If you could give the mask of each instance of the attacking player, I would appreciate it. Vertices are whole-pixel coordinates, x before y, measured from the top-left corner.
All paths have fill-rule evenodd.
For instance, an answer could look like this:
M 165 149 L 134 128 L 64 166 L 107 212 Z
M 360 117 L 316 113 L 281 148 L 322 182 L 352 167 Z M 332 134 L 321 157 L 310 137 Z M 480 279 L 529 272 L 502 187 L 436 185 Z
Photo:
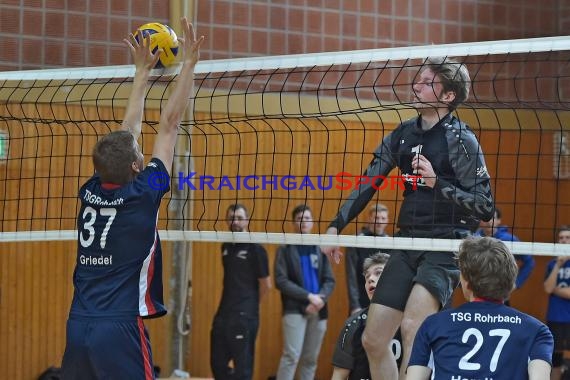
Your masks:
M 466 237 L 478 227 L 479 221 L 492 219 L 494 206 L 489 177 L 481 148 L 474 133 L 452 113 L 468 97 L 470 86 L 469 73 L 464 64 L 448 59 L 431 58 L 426 61 L 413 85 L 414 104 L 420 116 L 404 122 L 383 139 L 364 175 L 368 177 L 387 176 L 395 167 L 399 168 L 404 178 L 412 178 L 406 184 L 398 217 L 398 237 L 454 239 Z M 391 255 L 371 302 L 363 340 L 370 364 L 373 379 L 398 379 L 398 369 L 390 348 L 390 342 L 401 325 L 403 354 L 399 377 L 403 380 L 416 331 L 425 318 L 441 309 L 448 302 L 459 280 L 459 273 L 454 254 L 449 252 L 411 251 L 395 250 Z M 352 192 L 327 230 L 328 234 L 337 234 L 366 207 L 381 183 L 367 183 Z M 323 247 L 323 251 L 338 262 L 341 253 L 338 247 Z M 415 187 L 416 175 L 422 176 Z
M 553 349 L 553 338 L 551 332 L 543 323 L 532 317 L 503 304 L 514 288 L 518 268 L 514 258 L 503 242 L 493 238 L 467 238 L 460 247 L 458 261 L 461 274 L 461 283 L 464 296 L 469 302 L 457 308 L 444 311 L 428 317 L 417 332 L 408 369 L 407 380 L 427 380 L 431 378 L 433 369 L 435 379 L 490 379 L 545 380 L 549 378 Z M 433 359 L 433 367 L 429 366 Z
M 157 62 L 159 52 L 150 53 L 150 38 L 139 35 L 138 42 L 131 34 L 128 44 L 136 65 L 136 72 L 123 123 L 123 130 L 112 132 L 100 139 L 93 148 L 93 159 L 96 173 L 79 190 L 81 206 L 77 220 L 78 234 L 77 260 L 73 278 L 74 295 L 67 324 L 67 337 L 62 369 L 64 379 L 154 379 L 150 342 L 142 319 L 163 316 L 166 312 L 163 302 L 161 245 L 156 226 L 161 199 L 169 188 L 169 177 L 179 125 L 193 90 L 194 69 L 199 57 L 199 50 L 204 38 L 196 39 L 192 25 L 183 19 L 181 23 L 184 36 L 180 41 L 183 52 L 181 58 L 183 64 L 174 90 L 160 116 L 159 128 L 150 162 L 144 168 L 143 159 L 137 140 L 140 134 L 146 89 L 151 70 Z M 156 179 L 163 180 L 162 186 L 156 186 Z

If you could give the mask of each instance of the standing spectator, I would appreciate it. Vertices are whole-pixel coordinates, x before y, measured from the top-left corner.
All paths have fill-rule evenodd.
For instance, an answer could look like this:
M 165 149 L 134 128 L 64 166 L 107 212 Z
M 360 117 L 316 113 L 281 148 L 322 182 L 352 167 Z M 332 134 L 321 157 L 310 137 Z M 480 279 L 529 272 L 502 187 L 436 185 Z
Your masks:
M 366 282 L 361 273 L 365 259 L 376 253 L 378 249 L 372 248 L 359 248 L 351 247 L 347 249 L 345 266 L 346 272 L 347 294 L 348 292 L 350 314 L 356 313 L 369 306 L 370 302 L 366 289 Z M 360 231 L 359 236 L 378 236 L 382 237 L 389 236 L 384 232 L 388 222 L 388 210 L 386 206 L 378 203 L 370 207 L 369 212 L 367 225 Z
M 267 253 L 261 245 L 252 243 L 223 243 L 222 248 L 222 259 L 224 270 L 223 292 L 218 310 L 214 318 L 211 334 L 211 368 L 216 380 L 248 380 L 252 378 L 255 352 L 255 344 L 259 323 L 259 303 L 264 296 L 271 289 Z M 228 207 L 226 220 L 230 231 L 238 233 L 248 231 L 249 218 L 247 210 L 243 204 L 234 204 Z
M 493 220 L 487 221 L 483 221 L 480 223 L 481 229 L 478 235 L 492 237 L 504 241 L 520 241 L 517 237 L 509 232 L 508 226 L 502 224 L 502 219 L 501 221 L 502 214 L 499 208 L 495 208 Z M 535 262 L 532 255 L 519 255 L 515 254 L 514 256 L 519 268 L 518 274 L 516 280 L 516 289 L 520 289 L 529 277 L 535 265 Z
M 566 256 L 561 256 L 547 263 L 546 278 L 544 284 L 544 289 L 549 295 L 549 300 L 546 319 L 554 338 L 554 352 L 552 360 L 552 367 L 551 380 L 560 380 L 562 373 L 563 355 L 565 350 L 570 350 L 570 257 Z M 570 244 L 570 227 L 566 226 L 562 226 L 558 233 L 558 242 L 561 244 Z
M 329 261 L 318 246 L 286 245 L 278 248 L 275 263 L 275 269 L 274 273 L 276 286 L 281 292 L 281 296 L 283 312 L 282 322 L 283 334 L 283 350 L 276 378 L 280 380 L 293 380 L 299 363 L 299 379 L 304 380 L 313 380 L 316 370 L 318 357 L 324 335 L 326 331 L 328 314 L 327 301 L 335 286 L 335 282 Z M 294 228 L 297 233 L 306 234 L 311 233 L 313 226 L 313 219 L 311 209 L 305 205 L 299 205 L 294 209 L 292 214 Z
M 468 302 L 457 308 L 448 310 L 429 316 L 420 327 L 416 335 L 407 373 L 406 380 L 429 380 L 434 374 L 436 379 L 473 379 L 546 380 L 550 374 L 553 345 L 552 334 L 544 324 L 533 317 L 503 304 L 513 289 L 518 270 L 513 256 L 503 242 L 493 238 L 486 237 L 466 239 L 459 248 L 458 261 L 462 291 Z

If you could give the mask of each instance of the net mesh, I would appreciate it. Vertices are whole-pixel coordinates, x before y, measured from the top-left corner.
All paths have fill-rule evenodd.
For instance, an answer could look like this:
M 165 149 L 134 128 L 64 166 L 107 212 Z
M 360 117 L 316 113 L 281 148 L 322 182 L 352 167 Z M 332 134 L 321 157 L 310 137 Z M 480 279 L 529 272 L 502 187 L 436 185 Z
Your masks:
M 566 133 L 570 124 L 570 38 L 550 38 L 275 57 L 200 62 L 196 70 L 194 109 L 182 122 L 169 193 L 164 201 L 158 222 L 164 240 L 224 240 L 399 248 L 456 250 L 459 241 L 451 240 L 355 237 L 365 219 L 352 223 L 345 236 L 305 235 L 291 234 L 291 210 L 300 203 L 311 205 L 318 233 L 324 231 L 370 161 L 380 140 L 402 121 L 415 116 L 411 87 L 428 56 L 450 56 L 468 66 L 473 84 L 469 100 L 456 112 L 478 135 L 491 177 L 495 200 L 516 235 L 531 243 L 513 243 L 518 253 L 570 254 L 553 242 L 558 225 L 569 223 L 570 207 L 567 197 L 570 148 Z M 134 72 L 132 67 L 105 67 L 101 68 L 0 73 L 0 190 L 1 240 L 74 240 L 78 205 L 77 190 L 92 174 L 91 149 L 100 136 L 120 127 Z M 155 73 L 147 93 L 141 145 L 144 152 L 151 152 L 161 107 L 169 95 L 177 68 Z M 251 213 L 250 234 L 228 233 L 224 214 L 229 204 L 244 203 Z M 403 192 L 396 181 L 385 185 L 371 201 L 384 203 L 390 211 L 389 233 L 393 233 Z

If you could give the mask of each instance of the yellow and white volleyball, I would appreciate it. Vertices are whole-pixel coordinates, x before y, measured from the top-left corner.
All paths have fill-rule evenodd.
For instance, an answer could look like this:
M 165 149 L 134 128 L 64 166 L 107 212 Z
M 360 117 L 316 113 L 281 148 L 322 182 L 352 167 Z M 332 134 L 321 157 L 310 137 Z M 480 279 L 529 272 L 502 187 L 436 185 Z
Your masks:
M 156 65 L 157 68 L 168 67 L 174 63 L 179 47 L 177 36 L 173 29 L 167 25 L 159 23 L 148 23 L 139 27 L 134 34 L 138 42 L 139 35 L 138 31 L 141 31 L 143 37 L 150 36 L 150 48 L 153 54 L 159 49 L 161 49 L 160 57 Z

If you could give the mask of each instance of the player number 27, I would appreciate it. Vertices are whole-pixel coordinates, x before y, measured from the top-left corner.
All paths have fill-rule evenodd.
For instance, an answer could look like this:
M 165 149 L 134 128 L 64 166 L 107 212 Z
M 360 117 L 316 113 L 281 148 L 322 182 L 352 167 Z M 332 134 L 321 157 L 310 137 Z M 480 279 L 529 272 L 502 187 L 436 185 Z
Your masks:
M 484 339 L 483 335 L 480 330 L 474 328 L 470 328 L 464 331 L 462 338 L 462 343 L 467 343 L 470 337 L 474 336 L 476 340 L 474 347 L 459 360 L 459 369 L 464 370 L 478 370 L 482 367 L 480 363 L 470 362 L 470 359 L 480 350 L 483 345 Z M 498 336 L 500 339 L 492 355 L 489 367 L 491 372 L 495 372 L 501 352 L 510 335 L 510 330 L 506 329 L 493 329 L 489 331 L 489 336 L 494 337 Z
M 85 238 L 82 230 L 80 233 L 80 242 L 83 247 L 89 247 L 93 242 L 95 238 L 95 230 L 93 226 L 96 220 L 97 216 L 97 211 L 91 207 L 87 206 L 85 209 L 82 216 L 85 221 L 83 225 L 83 230 L 87 231 L 89 235 Z M 99 212 L 101 216 L 108 217 L 105 227 L 101 235 L 100 240 L 100 245 L 101 249 L 104 249 L 106 244 L 106 238 L 109 230 L 115 218 L 117 212 L 115 208 L 101 208 Z

